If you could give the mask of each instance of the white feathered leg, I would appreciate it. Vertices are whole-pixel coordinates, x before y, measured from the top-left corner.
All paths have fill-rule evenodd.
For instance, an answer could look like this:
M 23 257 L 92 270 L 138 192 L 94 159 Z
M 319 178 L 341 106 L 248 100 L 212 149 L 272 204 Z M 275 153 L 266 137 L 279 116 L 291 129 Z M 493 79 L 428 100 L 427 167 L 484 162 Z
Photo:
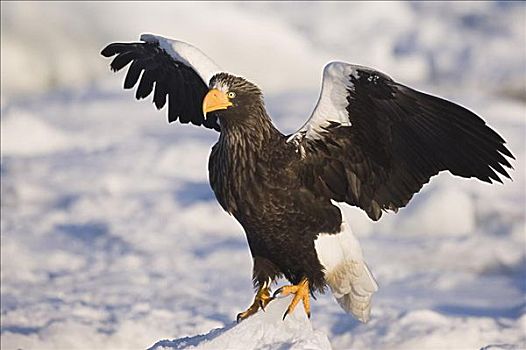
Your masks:
M 359 320 L 364 323 L 368 321 L 370 315 L 372 294 L 378 290 L 378 286 L 371 272 L 363 259 L 361 248 L 358 241 L 347 224 L 343 220 L 340 233 L 336 234 L 319 234 L 315 242 L 315 247 L 320 263 L 325 267 L 325 279 L 337 301 L 344 310 L 351 313 Z

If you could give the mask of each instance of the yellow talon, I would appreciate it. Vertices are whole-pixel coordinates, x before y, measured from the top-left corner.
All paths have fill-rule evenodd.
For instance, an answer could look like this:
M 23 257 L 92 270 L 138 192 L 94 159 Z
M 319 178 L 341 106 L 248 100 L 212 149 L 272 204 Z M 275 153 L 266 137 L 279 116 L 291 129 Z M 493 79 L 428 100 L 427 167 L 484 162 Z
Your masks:
M 247 310 L 238 314 L 237 317 L 237 322 L 243 320 L 256 313 L 260 307 L 264 311 L 269 302 L 275 298 L 270 295 L 270 290 L 267 283 L 264 283 L 259 289 L 254 298 L 253 303 L 249 306 Z
M 278 296 L 276 295 L 286 296 L 294 293 L 294 297 L 283 316 L 283 321 L 289 313 L 293 312 L 300 300 L 303 302 L 304 309 L 308 317 L 310 318 L 310 296 L 309 283 L 307 279 L 303 278 L 298 285 L 294 285 L 284 286 L 280 288 L 274 293 L 274 297 Z

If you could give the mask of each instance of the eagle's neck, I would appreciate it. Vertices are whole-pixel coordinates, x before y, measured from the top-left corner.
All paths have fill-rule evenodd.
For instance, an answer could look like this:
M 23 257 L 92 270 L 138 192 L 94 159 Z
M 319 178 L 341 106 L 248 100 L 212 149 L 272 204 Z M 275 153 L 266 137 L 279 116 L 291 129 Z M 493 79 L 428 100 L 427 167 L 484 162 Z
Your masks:
M 277 151 L 282 150 L 286 141 L 285 136 L 275 128 L 266 112 L 262 108 L 257 116 L 249 116 L 240 122 L 241 118 L 231 122 L 221 120 L 221 133 L 210 159 L 210 180 L 217 198 L 225 210 L 235 214 L 238 209 L 250 210 L 251 204 L 266 185 L 269 177 L 266 172 L 272 172 L 275 166 L 273 159 Z
M 229 151 L 239 155 L 245 155 L 257 153 L 261 156 L 260 151 L 267 147 L 270 143 L 274 143 L 283 140 L 284 136 L 276 129 L 264 108 L 261 106 L 251 112 L 256 116 L 241 117 L 234 120 L 221 120 L 221 132 L 219 142 L 229 149 Z

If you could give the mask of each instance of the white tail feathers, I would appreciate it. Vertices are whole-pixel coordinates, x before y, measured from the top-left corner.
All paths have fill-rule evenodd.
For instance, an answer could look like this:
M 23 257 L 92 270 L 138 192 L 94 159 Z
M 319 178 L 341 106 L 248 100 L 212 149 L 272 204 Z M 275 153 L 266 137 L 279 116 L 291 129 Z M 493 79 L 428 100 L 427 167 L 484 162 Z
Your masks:
M 373 276 L 365 262 L 363 260 L 361 248 L 357 240 L 348 226 L 343 221 L 340 233 L 334 234 L 319 234 L 315 242 L 315 247 L 319 261 L 324 266 L 325 272 L 325 279 L 336 299 L 340 305 L 346 312 L 350 312 L 359 320 L 364 323 L 368 321 L 370 315 L 372 294 L 378 290 L 378 286 Z
M 347 273 L 341 272 L 347 275 L 339 281 L 331 281 L 327 280 L 335 297 L 339 304 L 346 312 L 350 312 L 360 321 L 365 323 L 369 320 L 371 308 L 372 294 L 378 290 L 378 286 L 367 265 L 363 262 L 352 262 L 345 264 L 347 268 Z

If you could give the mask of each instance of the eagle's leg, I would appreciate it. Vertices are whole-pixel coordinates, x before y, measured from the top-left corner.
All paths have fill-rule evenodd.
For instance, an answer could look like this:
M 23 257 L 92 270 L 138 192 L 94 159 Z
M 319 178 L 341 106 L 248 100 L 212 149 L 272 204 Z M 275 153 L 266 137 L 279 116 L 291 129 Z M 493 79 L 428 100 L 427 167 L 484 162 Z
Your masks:
M 269 282 L 264 282 L 259 288 L 254 298 L 253 303 L 249 306 L 247 310 L 238 314 L 237 317 L 237 322 L 243 320 L 256 313 L 260 308 L 264 310 L 268 304 L 273 298 L 270 294 Z
M 304 309 L 308 317 L 310 318 L 310 294 L 308 278 L 303 277 L 299 284 L 295 285 L 284 286 L 280 288 L 274 293 L 273 298 L 279 295 L 286 296 L 290 294 L 294 294 L 294 297 L 283 316 L 283 321 L 289 313 L 293 312 L 298 303 L 302 300 Z

